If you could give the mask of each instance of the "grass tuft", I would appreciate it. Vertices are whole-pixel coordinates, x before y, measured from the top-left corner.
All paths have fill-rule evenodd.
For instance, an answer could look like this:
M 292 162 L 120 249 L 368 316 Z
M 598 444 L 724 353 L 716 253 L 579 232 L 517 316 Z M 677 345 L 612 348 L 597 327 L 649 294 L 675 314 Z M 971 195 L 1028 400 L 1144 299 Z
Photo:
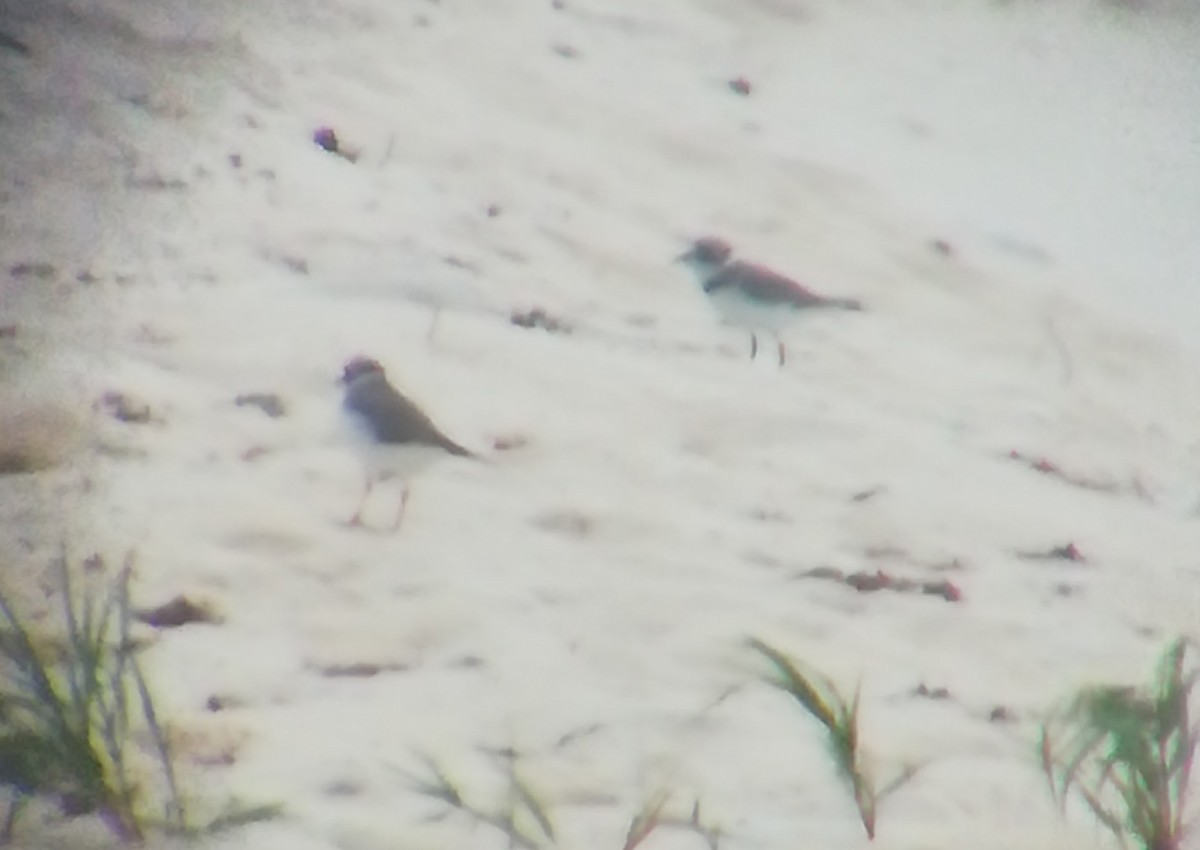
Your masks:
M 1125 846 L 1132 844 L 1145 850 L 1180 850 L 1187 830 L 1186 809 L 1190 799 L 1190 777 L 1200 733 L 1200 723 L 1192 720 L 1190 698 L 1200 676 L 1193 644 L 1180 637 L 1165 649 L 1149 688 L 1103 685 L 1082 688 L 1042 726 L 1039 745 L 1042 768 L 1055 799 L 1063 809 L 1072 795 L 1083 801 L 1104 827 Z
M 717 827 L 704 823 L 701 816 L 699 799 L 694 800 L 689 817 L 670 816 L 665 810 L 672 797 L 671 791 L 666 788 L 661 788 L 649 797 L 631 819 L 627 832 L 623 850 L 635 850 L 660 829 L 671 828 L 693 833 L 702 838 L 710 850 L 719 850 L 722 831 Z
M 476 822 L 486 824 L 503 833 L 508 839 L 510 847 L 519 847 L 534 850 L 553 845 L 556 835 L 548 810 L 537 795 L 516 771 L 516 755 L 512 754 L 505 757 L 507 792 L 504 806 L 498 810 L 492 811 L 468 801 L 460 787 L 431 757 L 419 755 L 428 770 L 429 778 L 416 777 L 402 770 L 417 793 L 440 801 L 453 810 L 461 812 Z M 532 819 L 536 831 L 524 823 Z
M 166 788 L 162 819 L 183 828 L 184 816 L 169 752 L 130 634 L 131 613 L 128 588 L 131 570 L 129 563 L 104 590 L 90 584 L 76 592 L 65 555 L 58 560 L 62 621 L 67 635 L 62 645 L 52 648 L 36 638 L 9 598 L 0 593 L 0 758 L 0 784 L 13 788 L 13 797 L 0 834 L 0 844 L 9 841 L 23 805 L 33 796 L 53 796 L 65 816 L 96 813 L 123 842 L 135 843 L 144 840 L 146 817 L 141 773 L 130 762 L 135 724 L 144 724 L 153 739 L 161 777 Z
M 876 821 L 879 802 L 914 778 L 918 768 L 910 765 L 881 789 L 876 786 L 870 768 L 865 759 L 859 733 L 860 687 L 847 699 L 828 677 L 815 670 L 802 667 L 800 663 L 759 639 L 753 638 L 749 640 L 750 648 L 767 659 L 774 669 L 774 675 L 766 678 L 767 683 L 790 696 L 824 728 L 831 757 L 839 777 L 849 790 L 868 838 L 874 840 L 876 833 Z
M 634 850 L 640 845 L 663 824 L 663 811 L 671 797 L 670 789 L 662 788 L 649 797 L 631 819 L 627 832 L 623 850 Z

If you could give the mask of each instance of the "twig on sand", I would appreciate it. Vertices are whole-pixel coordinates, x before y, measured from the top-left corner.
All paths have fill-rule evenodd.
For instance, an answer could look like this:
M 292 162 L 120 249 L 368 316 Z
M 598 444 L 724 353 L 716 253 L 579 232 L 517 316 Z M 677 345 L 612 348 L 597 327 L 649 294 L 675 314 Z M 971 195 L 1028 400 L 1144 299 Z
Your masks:
M 1053 316 L 1047 316 L 1047 331 L 1050 339 L 1060 357 L 1063 367 L 1063 376 L 1062 381 L 1064 385 L 1069 385 L 1073 378 L 1073 364 L 1069 350 L 1059 333 Z
M 1148 485 L 1136 474 L 1131 476 L 1127 485 L 1117 480 L 1103 480 L 1085 477 L 1065 470 L 1058 464 L 1045 457 L 1026 454 L 1014 448 L 1006 455 L 1009 459 L 1022 463 L 1037 472 L 1058 479 L 1067 484 L 1078 488 L 1116 495 L 1126 492 L 1131 492 L 1141 500 L 1150 504 L 1156 504 L 1156 497 Z
M 396 135 L 393 131 L 389 136 L 388 142 L 384 153 L 378 165 L 380 169 L 389 162 L 392 156 L 396 140 Z
M 23 56 L 29 55 L 31 51 L 28 45 L 16 38 L 0 30 L 0 47 L 6 48 Z
M 460 785 L 452 780 L 435 760 L 423 754 L 418 754 L 432 779 L 422 779 L 399 768 L 395 769 L 408 779 L 413 790 L 420 794 L 440 801 L 451 809 L 461 812 L 476 822 L 488 825 L 506 835 L 510 847 L 520 847 L 526 850 L 538 850 L 555 841 L 555 832 L 547 809 L 538 796 L 522 779 L 515 769 L 516 753 L 500 753 L 507 775 L 508 791 L 506 804 L 497 810 L 490 810 L 467 801 Z M 526 819 L 521 815 L 527 815 L 537 825 L 537 832 L 517 821 Z
M 1023 463 L 1039 473 L 1056 478 L 1070 485 L 1084 489 L 1110 493 L 1117 493 L 1120 488 L 1115 482 L 1092 480 L 1066 471 L 1056 463 L 1044 457 L 1037 457 L 1026 454 L 1016 449 L 1009 451 L 1008 457 L 1012 460 Z
M 427 337 L 427 344 L 431 346 L 434 344 L 436 331 L 438 326 L 441 313 L 441 306 L 435 304 L 432 308 L 431 319 Z
M 664 811 L 672 795 L 670 788 L 662 788 L 646 800 L 630 821 L 623 850 L 634 850 L 639 847 L 655 832 L 661 828 L 676 829 L 694 833 L 702 838 L 710 850 L 719 850 L 722 833 L 721 828 L 706 824 L 702 821 L 699 798 L 694 800 L 691 808 L 690 815 L 686 817 L 667 815 Z

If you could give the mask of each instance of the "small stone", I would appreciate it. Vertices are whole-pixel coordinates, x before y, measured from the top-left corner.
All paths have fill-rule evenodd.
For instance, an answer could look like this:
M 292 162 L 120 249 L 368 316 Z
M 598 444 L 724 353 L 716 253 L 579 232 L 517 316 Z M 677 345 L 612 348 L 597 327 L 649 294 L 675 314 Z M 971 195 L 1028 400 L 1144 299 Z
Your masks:
M 913 692 L 915 696 L 941 701 L 950 699 L 951 695 L 948 689 L 943 687 L 930 688 L 922 682 Z
M 329 678 L 372 678 L 384 672 L 402 672 L 409 669 L 408 665 L 397 663 L 352 662 L 341 664 L 330 664 L 317 666 L 317 671 L 321 676 Z
M 360 795 L 364 790 L 363 785 L 356 780 L 343 778 L 333 780 L 324 786 L 323 792 L 329 796 L 346 798 Z
M 510 434 L 493 437 L 492 446 L 493 450 L 502 452 L 516 450 L 528 446 L 529 440 L 527 436 L 520 434 Z
M 284 256 L 282 259 L 283 264 L 290 270 L 295 273 L 308 276 L 310 270 L 307 261 L 302 258 L 291 256 Z
M 155 628 L 174 628 L 193 623 L 214 623 L 220 620 L 210 609 L 193 602 L 184 596 L 180 595 L 155 608 L 138 611 L 135 615 L 136 619 Z
M 594 530 L 595 524 L 593 519 L 580 512 L 571 510 L 559 510 L 546 513 L 534 519 L 534 525 L 542 530 L 564 534 L 569 537 L 584 538 L 590 536 Z
M 176 177 L 169 177 L 159 173 L 151 173 L 130 175 L 124 180 L 127 187 L 156 192 L 176 192 L 186 190 L 189 186 L 183 179 Z
M 479 266 L 475 263 L 471 261 L 455 255 L 447 255 L 441 258 L 445 264 L 451 267 L 473 272 L 479 272 Z
M 20 262 L 10 267 L 9 272 L 13 278 L 17 278 L 32 277 L 43 280 L 51 278 L 55 276 L 57 272 L 56 268 L 53 264 L 46 262 L 38 262 Z
M 152 420 L 152 416 L 149 406 L 134 400 L 126 394 L 115 391 L 108 391 L 103 394 L 98 403 L 98 407 L 119 421 L 132 424 L 146 424 Z
M 954 583 L 944 580 L 940 581 L 928 582 L 922 585 L 922 592 L 927 595 L 933 595 L 940 596 L 947 601 L 952 602 L 957 602 L 962 600 L 962 592 Z
M 872 488 L 854 493 L 851 497 L 851 501 L 856 502 L 864 502 L 878 495 L 887 489 L 882 486 L 877 486 Z
M 892 587 L 894 583 L 892 577 L 880 570 L 874 573 L 862 572 L 853 573 L 845 578 L 845 584 L 861 592 L 873 592 Z
M 272 450 L 268 446 L 257 444 L 246 449 L 239 454 L 239 458 L 244 462 L 250 463 L 254 462 L 271 453 Z
M 286 415 L 286 407 L 279 395 L 272 393 L 260 393 L 249 393 L 238 395 L 234 400 L 235 405 L 239 407 L 249 406 L 258 408 L 270 418 L 278 418 Z
M 338 153 L 340 149 L 338 137 L 334 129 L 327 126 L 323 126 L 316 129 L 313 133 L 313 141 L 317 146 L 330 153 Z
M 1004 706 L 995 706 L 989 714 L 989 721 L 996 723 L 1006 723 L 1015 721 L 1015 717 L 1012 711 Z
M 729 88 L 734 92 L 742 96 L 747 96 L 751 94 L 752 86 L 749 80 L 744 77 L 740 76 L 728 81 Z
M 1083 564 L 1087 563 L 1087 559 L 1076 545 L 1072 541 L 1063 545 L 1054 547 L 1047 550 L 1037 551 L 1017 552 L 1018 557 L 1028 560 L 1040 560 L 1045 561 L 1060 560 Z
M 527 311 L 514 311 L 510 316 L 510 322 L 519 327 L 534 329 L 540 328 L 552 333 L 571 333 L 571 326 L 566 322 L 552 316 L 540 307 L 535 307 Z
M 1086 558 L 1074 543 L 1070 542 L 1064 546 L 1056 548 L 1052 550 L 1052 555 L 1058 558 L 1074 562 L 1086 562 Z
M 359 156 L 359 152 L 343 145 L 332 127 L 322 126 L 314 130 L 312 138 L 316 145 L 326 151 L 334 154 L 352 163 L 356 162 Z
M 12 36 L 0 31 L 0 46 L 16 53 L 22 56 L 28 56 L 30 53 L 30 49 L 27 44 Z
M 466 655 L 452 661 L 449 666 L 459 669 L 479 669 L 485 667 L 486 663 L 483 658 L 475 655 Z
M 835 581 L 844 583 L 846 579 L 844 571 L 836 567 L 824 565 L 812 568 L 798 575 L 797 578 L 814 578 Z

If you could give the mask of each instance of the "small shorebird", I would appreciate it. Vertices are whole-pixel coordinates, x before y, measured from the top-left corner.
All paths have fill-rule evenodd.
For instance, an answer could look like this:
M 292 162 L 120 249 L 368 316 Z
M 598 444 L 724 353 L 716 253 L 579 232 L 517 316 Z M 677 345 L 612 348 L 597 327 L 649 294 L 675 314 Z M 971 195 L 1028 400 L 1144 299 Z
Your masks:
M 805 311 L 820 308 L 829 308 L 858 311 L 864 310 L 861 302 L 852 298 L 826 297 L 813 292 L 794 280 L 764 266 L 733 259 L 731 245 L 723 239 L 709 236 L 698 239 L 675 261 L 683 263 L 693 272 L 713 306 L 729 323 L 743 327 L 751 332 L 751 359 L 755 358 L 758 348 L 757 332 L 764 331 L 771 333 L 777 341 L 780 366 L 785 363 L 786 355 L 780 331 Z
M 399 528 L 407 502 L 410 479 L 431 464 L 446 456 L 476 458 L 474 454 L 447 437 L 417 405 L 392 386 L 378 360 L 359 356 L 349 361 L 344 367 L 340 381 L 344 387 L 343 413 L 354 439 L 366 462 L 366 487 L 349 525 L 361 525 L 363 509 L 375 484 L 391 478 L 399 478 L 403 485 L 399 508 L 393 528 Z

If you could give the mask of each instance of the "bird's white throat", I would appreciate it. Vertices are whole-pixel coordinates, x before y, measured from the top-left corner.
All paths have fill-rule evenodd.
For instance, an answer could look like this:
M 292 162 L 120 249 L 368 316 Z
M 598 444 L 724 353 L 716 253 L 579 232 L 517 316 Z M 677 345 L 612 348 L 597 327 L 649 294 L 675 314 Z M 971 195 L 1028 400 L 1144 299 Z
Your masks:
M 705 260 L 694 256 L 681 258 L 680 262 L 690 271 L 701 286 L 706 288 L 708 283 L 724 268 L 724 264 Z

